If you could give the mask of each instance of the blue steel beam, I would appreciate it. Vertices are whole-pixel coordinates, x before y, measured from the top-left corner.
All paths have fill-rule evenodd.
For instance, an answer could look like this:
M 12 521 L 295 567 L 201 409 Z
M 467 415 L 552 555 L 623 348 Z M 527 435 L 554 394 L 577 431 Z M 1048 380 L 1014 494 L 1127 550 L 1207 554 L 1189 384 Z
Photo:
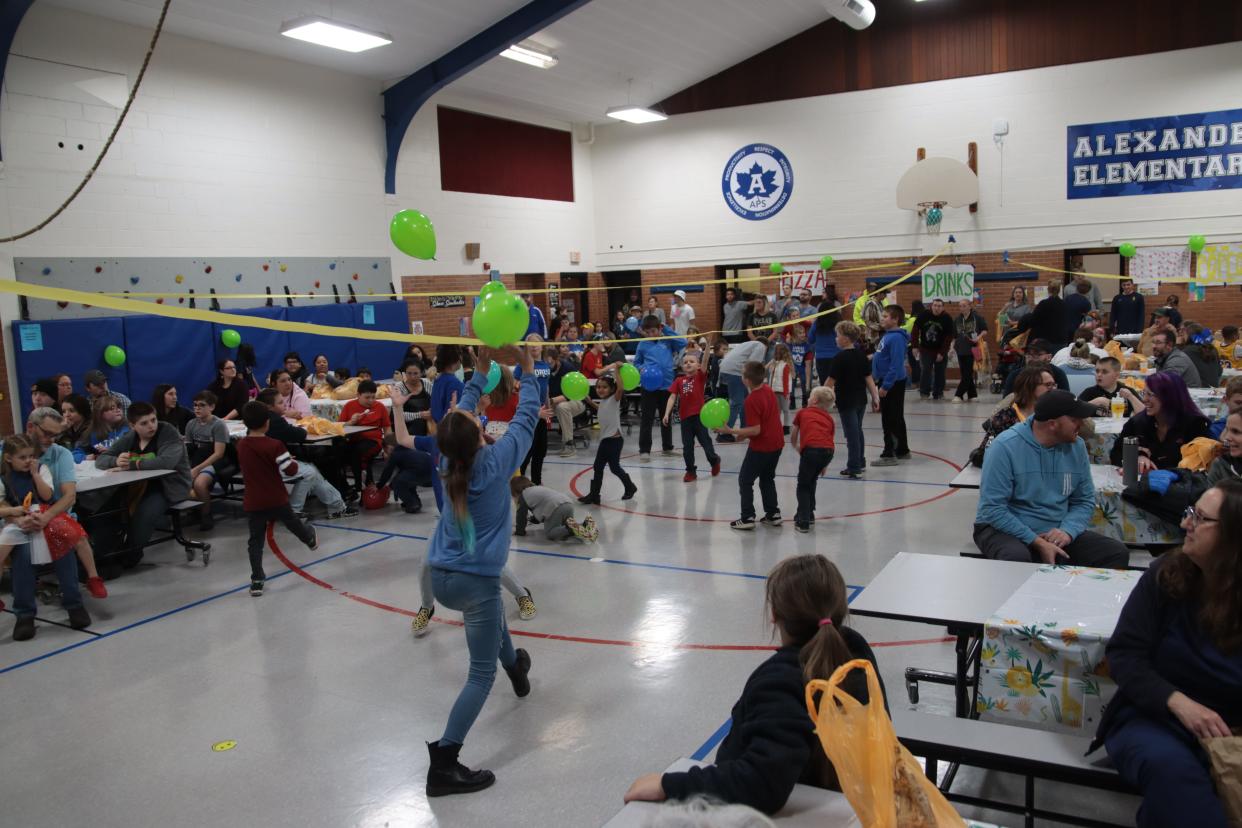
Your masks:
M 35 0 L 0 0 L 0 85 L 2 85 L 9 51 L 16 32 L 25 14 Z
M 384 188 L 389 195 L 395 193 L 395 175 L 399 150 L 410 123 L 423 104 L 439 90 L 497 55 L 508 47 L 533 35 L 586 4 L 589 0 L 534 0 L 391 87 L 383 93 L 387 153 Z

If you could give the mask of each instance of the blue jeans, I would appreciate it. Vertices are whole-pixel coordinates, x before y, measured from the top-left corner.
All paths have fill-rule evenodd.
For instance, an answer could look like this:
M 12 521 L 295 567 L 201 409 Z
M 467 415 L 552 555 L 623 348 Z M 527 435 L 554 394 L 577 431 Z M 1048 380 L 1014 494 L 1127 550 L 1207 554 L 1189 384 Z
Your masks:
M 516 654 L 505 621 L 498 576 L 490 577 L 432 567 L 432 581 L 434 596 L 442 605 L 462 612 L 470 661 L 467 682 L 454 703 L 441 741 L 441 745 L 462 744 L 487 698 L 495 678 L 497 658 L 503 666 L 512 667 L 516 662 Z
M 740 375 L 721 373 L 720 376 L 727 390 L 729 402 L 729 417 L 726 425 L 732 427 L 736 422 L 739 427 L 746 427 L 743 408 L 747 393 L 745 385 Z
M 307 496 L 313 494 L 330 513 L 342 512 L 346 506 L 338 490 L 328 483 L 312 463 L 299 460 L 298 469 L 300 476 L 294 483 L 290 495 L 290 506 L 294 512 L 303 512 Z
M 809 524 L 814 521 L 816 487 L 821 473 L 832 460 L 834 453 L 833 449 L 808 447 L 802 450 L 800 457 L 796 493 L 797 500 L 796 523 Z
M 441 508 L 442 494 L 439 477 L 435 469 L 435 463 L 431 455 L 420 450 L 399 446 L 393 450 L 377 484 L 382 487 L 391 481 L 392 489 L 404 507 L 421 507 L 421 500 L 416 492 L 418 487 L 431 487 L 436 497 L 437 508 Z
M 12 565 L 11 572 L 14 616 L 20 617 L 33 617 L 37 614 L 36 597 L 36 578 L 34 568 L 30 561 L 29 546 L 24 544 L 13 548 L 11 557 Z M 79 588 L 76 555 L 72 550 L 52 563 L 60 586 L 62 605 L 66 610 L 83 606 Z
M 1107 751 L 1122 778 L 1142 792 L 1143 800 L 1137 815 L 1137 828 L 1160 828 L 1164 826 L 1183 825 L 1199 828 L 1226 828 L 1227 822 L 1221 801 L 1215 792 L 1204 752 L 1192 735 L 1169 716 L 1166 721 L 1157 721 L 1135 711 L 1129 718 L 1114 726 L 1105 740 Z
M 846 469 L 850 471 L 861 472 L 865 466 L 862 424 L 865 411 L 865 405 L 860 407 L 839 409 L 838 413 L 843 433 L 848 446 L 848 452 Z

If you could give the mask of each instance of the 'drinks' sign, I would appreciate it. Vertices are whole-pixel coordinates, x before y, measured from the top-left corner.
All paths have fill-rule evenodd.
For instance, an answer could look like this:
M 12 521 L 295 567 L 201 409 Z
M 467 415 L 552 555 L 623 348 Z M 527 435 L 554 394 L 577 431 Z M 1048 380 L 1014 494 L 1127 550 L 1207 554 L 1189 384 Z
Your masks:
M 932 300 L 941 299 L 947 302 L 952 302 L 964 299 L 974 299 L 974 269 L 972 265 L 961 264 L 937 265 L 925 268 L 922 273 L 923 302 L 929 305 Z
M 1242 109 L 1114 122 L 1075 125 L 1067 127 L 1067 197 L 1073 199 L 1235 188 L 1242 187 Z

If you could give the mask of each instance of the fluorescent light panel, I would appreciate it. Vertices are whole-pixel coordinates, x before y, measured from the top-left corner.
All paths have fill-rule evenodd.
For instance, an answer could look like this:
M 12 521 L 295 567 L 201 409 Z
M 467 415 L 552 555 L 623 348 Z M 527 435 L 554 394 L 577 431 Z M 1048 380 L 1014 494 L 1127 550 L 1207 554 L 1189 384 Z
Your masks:
M 300 19 L 286 24 L 281 29 L 281 35 L 307 42 L 352 53 L 365 51 L 392 43 L 391 37 L 380 33 L 372 32 L 317 17 Z
M 558 59 L 553 55 L 523 45 L 515 44 L 501 52 L 500 56 L 539 68 L 548 69 L 557 65 Z
M 666 120 L 667 116 L 663 113 L 653 109 L 631 105 L 610 108 L 606 113 L 607 117 L 631 123 L 642 124 Z

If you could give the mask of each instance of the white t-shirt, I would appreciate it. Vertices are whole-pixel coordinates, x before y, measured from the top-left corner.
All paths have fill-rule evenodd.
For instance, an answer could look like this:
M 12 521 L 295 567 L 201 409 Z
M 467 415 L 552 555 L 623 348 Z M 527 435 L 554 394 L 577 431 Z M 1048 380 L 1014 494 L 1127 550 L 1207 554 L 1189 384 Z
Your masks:
M 671 312 L 673 320 L 673 326 L 676 333 L 680 336 L 685 336 L 691 323 L 695 318 L 695 312 L 692 306 L 687 303 L 680 305 L 674 304 Z
M 1051 360 L 1051 364 L 1060 367 L 1067 365 L 1070 359 L 1070 353 L 1072 346 L 1066 346 L 1058 351 Z M 1105 358 L 1111 356 L 1107 351 L 1099 348 L 1088 342 L 1091 353 L 1098 358 Z
M 753 361 L 764 362 L 767 346 L 764 342 L 753 340 L 747 341 L 729 346 L 727 353 L 720 362 L 719 372 L 723 374 L 729 374 L 737 376 L 741 375 L 746 362 Z

